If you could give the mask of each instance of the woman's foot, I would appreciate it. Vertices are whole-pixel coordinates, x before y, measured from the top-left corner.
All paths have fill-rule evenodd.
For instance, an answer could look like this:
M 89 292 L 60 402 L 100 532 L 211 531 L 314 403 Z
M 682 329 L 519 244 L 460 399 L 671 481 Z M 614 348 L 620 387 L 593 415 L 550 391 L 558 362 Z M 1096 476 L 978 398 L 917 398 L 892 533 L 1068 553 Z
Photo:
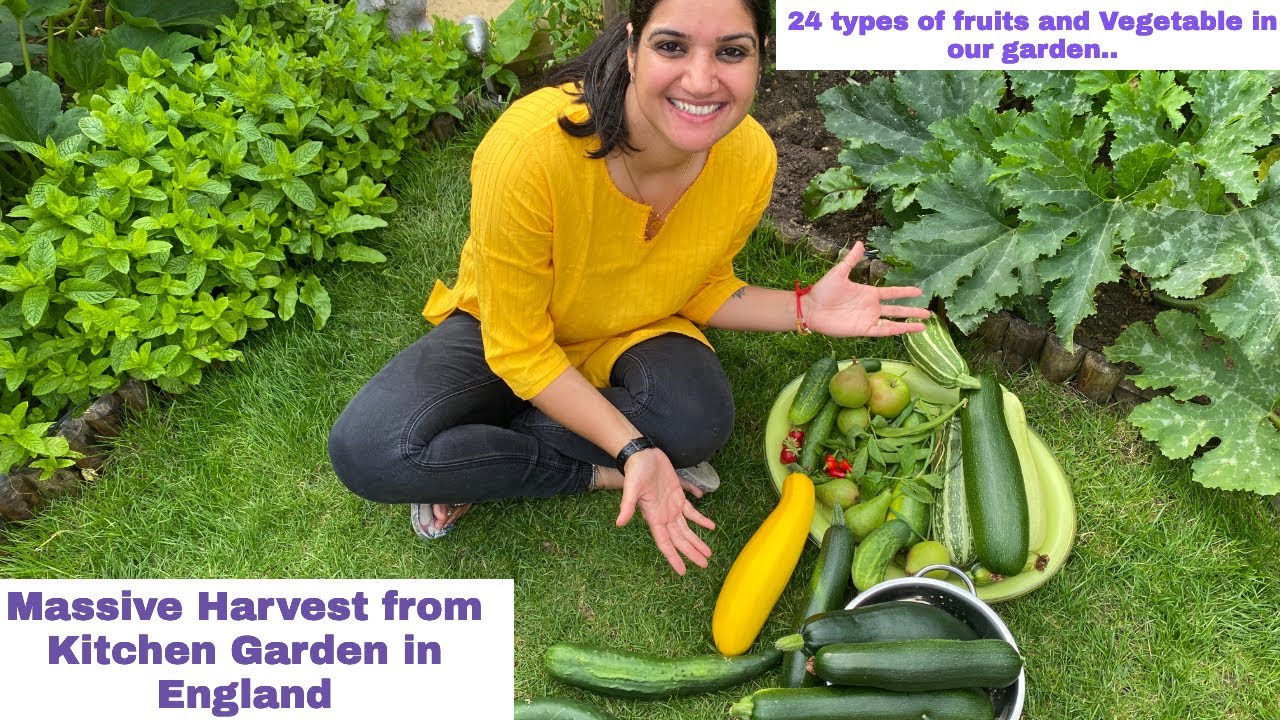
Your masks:
M 452 529 L 455 522 L 473 506 L 467 503 L 457 504 L 442 504 L 412 503 L 411 508 L 411 522 L 416 533 L 425 539 L 437 539 L 447 534 Z

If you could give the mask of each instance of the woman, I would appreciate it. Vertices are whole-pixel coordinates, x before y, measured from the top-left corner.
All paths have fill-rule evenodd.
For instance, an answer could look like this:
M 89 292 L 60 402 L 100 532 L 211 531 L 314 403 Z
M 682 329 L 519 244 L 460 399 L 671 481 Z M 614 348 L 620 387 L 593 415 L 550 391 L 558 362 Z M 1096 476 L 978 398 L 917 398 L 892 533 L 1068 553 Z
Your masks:
M 920 295 L 916 288 L 876 288 L 850 282 L 848 275 L 863 251 L 860 243 L 807 292 L 750 287 L 734 275 L 732 261 L 768 205 L 777 161 L 773 143 L 748 113 L 761 75 L 770 4 L 762 0 L 636 0 L 626 17 L 553 78 L 567 84 L 542 89 L 514 103 L 487 134 L 473 157 L 471 227 L 452 289 L 437 281 L 423 314 L 436 328 L 391 360 L 351 401 L 332 430 L 329 448 L 336 474 L 354 492 L 373 501 L 411 504 L 414 527 L 424 538 L 440 537 L 474 503 L 516 496 L 539 497 L 601 489 L 622 490 L 617 526 L 626 525 L 638 507 L 658 547 L 677 573 L 685 574 L 685 558 L 704 568 L 711 550 L 689 524 L 716 527 L 689 502 L 719 484 L 707 461 L 726 441 L 734 423 L 730 384 L 699 327 L 763 331 L 812 331 L 834 336 L 882 336 L 921 330 L 923 325 L 894 319 L 925 318 L 925 310 L 882 303 Z

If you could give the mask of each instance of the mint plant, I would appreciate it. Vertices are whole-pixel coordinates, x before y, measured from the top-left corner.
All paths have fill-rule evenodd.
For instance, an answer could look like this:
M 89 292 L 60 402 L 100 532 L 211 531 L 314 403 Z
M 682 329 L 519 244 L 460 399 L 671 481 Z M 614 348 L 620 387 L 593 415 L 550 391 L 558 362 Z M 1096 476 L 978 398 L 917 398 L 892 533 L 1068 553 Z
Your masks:
M 9 94 L 41 112 L 18 116 L 26 125 L 1 137 L 25 163 L 39 170 L 0 225 L 0 417 L 0 473 L 29 460 L 48 474 L 72 457 L 64 443 L 37 441 L 65 409 L 116 387 L 127 377 L 151 381 L 168 392 L 182 392 L 199 382 L 210 362 L 239 359 L 236 343 L 271 320 L 309 314 L 316 329 L 324 326 L 332 310 L 321 277 L 331 262 L 384 262 L 383 254 L 360 240 L 360 233 L 387 225 L 383 217 L 397 209 L 384 181 L 437 112 L 458 115 L 463 83 L 478 84 L 478 63 L 462 49 L 460 27 L 443 20 L 429 37 L 407 35 L 394 42 L 374 17 L 319 0 L 297 0 L 244 11 L 218 25 L 207 41 L 181 36 L 138 51 L 123 47 L 110 61 L 120 82 L 83 98 L 80 105 L 64 112 L 39 72 L 23 76 L 40 93 Z
M 1126 268 L 1142 276 L 1158 296 L 1191 308 L 1198 317 L 1168 324 L 1170 349 L 1223 342 L 1231 351 L 1217 359 L 1247 385 L 1261 381 L 1238 372 L 1243 363 L 1265 364 L 1280 351 L 1280 271 L 1271 260 L 1280 255 L 1280 197 L 1268 169 L 1276 157 L 1277 101 L 1275 76 L 1258 72 L 1025 72 L 1013 73 L 909 73 L 829 90 L 820 97 L 829 130 L 846 140 L 839 159 L 849 174 L 827 173 L 810 187 L 815 199 L 866 188 L 875 192 L 891 225 L 876 229 L 870 238 L 895 266 L 887 281 L 923 287 L 923 301 L 945 298 L 950 319 L 964 332 L 974 331 L 988 314 L 1006 307 L 1050 326 L 1068 347 L 1080 322 L 1095 312 L 1094 293 L 1098 285 L 1119 280 Z M 1196 465 L 1196 478 L 1209 485 L 1230 462 L 1224 452 Z M 1277 428 L 1267 421 L 1264 434 L 1251 439 L 1232 438 L 1267 456 Z M 1113 350 L 1144 368 L 1156 350 Z M 1244 486 L 1264 493 L 1271 483 L 1243 478 Z M 1182 418 L 1196 417 L 1193 408 L 1181 407 Z M 1169 375 L 1152 372 L 1145 381 Z

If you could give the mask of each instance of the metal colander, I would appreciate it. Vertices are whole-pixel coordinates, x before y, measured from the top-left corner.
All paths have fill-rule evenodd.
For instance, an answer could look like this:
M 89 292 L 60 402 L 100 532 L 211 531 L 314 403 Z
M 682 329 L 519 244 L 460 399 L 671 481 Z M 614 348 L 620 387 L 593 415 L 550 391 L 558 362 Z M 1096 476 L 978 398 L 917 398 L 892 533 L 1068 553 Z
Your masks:
M 852 608 L 892 601 L 909 601 L 932 605 L 945 611 L 973 628 L 980 638 L 996 638 L 1006 641 L 1016 649 L 1017 645 L 1008 628 L 991 607 L 977 597 L 975 588 L 963 571 L 948 565 L 932 565 L 921 569 L 915 576 L 885 581 L 857 595 L 846 607 Z M 993 703 L 995 720 L 1020 720 L 1025 699 L 1026 681 L 1024 669 L 1013 684 L 1005 688 L 988 690 Z M 964 580 L 968 590 L 944 581 L 923 577 L 927 573 L 941 568 Z

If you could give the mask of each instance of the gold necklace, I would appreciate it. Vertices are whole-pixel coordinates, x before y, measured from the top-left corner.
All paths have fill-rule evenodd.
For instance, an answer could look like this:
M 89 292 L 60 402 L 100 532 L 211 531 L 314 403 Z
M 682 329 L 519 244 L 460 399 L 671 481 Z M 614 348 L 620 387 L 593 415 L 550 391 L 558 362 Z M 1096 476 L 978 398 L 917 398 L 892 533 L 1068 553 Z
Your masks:
M 645 229 L 645 240 L 651 240 L 660 232 L 665 223 L 665 217 L 684 193 L 683 189 L 695 154 L 690 155 L 685 164 L 676 194 L 663 210 L 657 212 L 644 197 L 642 192 L 630 169 L 626 153 L 622 154 L 622 162 L 626 173 L 642 204 L 651 206 Z

